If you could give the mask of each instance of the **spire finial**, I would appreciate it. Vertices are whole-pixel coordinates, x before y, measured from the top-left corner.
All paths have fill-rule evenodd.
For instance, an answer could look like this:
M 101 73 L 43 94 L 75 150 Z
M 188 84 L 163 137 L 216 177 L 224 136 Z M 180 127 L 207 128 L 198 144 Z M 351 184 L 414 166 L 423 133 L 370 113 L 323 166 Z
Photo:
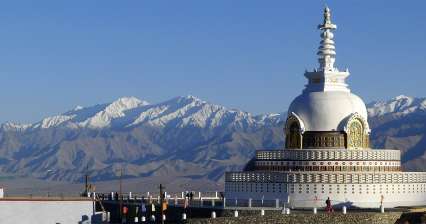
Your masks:
M 334 43 L 333 39 L 334 35 L 333 36 L 332 30 L 336 29 L 338 27 L 334 24 L 332 24 L 331 19 L 331 12 L 327 5 L 326 7 L 325 5 L 323 16 L 324 17 L 323 24 L 321 24 L 317 27 L 322 31 L 321 36 L 322 40 L 320 44 L 319 50 L 317 54 L 319 57 L 318 61 L 320 65 L 319 69 L 322 70 L 334 70 L 334 66 L 335 56 L 336 55 Z
M 330 10 L 326 4 L 324 11 L 324 24 L 331 24 L 331 15 Z
M 324 9 L 323 18 L 323 24 L 318 25 L 318 28 L 321 29 L 335 29 L 338 27 L 334 24 L 332 24 L 331 19 L 331 11 L 327 5 L 326 5 Z
M 309 81 L 305 88 L 304 92 L 329 91 L 338 91 L 351 92 L 344 80 L 350 75 L 348 70 L 342 72 L 337 69 L 334 65 L 336 57 L 335 44 L 333 31 L 338 27 L 332 23 L 331 16 L 331 11 L 329 7 L 325 5 L 323 12 L 323 20 L 322 24 L 318 25 L 318 29 L 320 29 L 321 35 L 321 39 L 317 54 L 318 56 L 319 67 L 310 72 L 305 72 L 305 77 L 307 77 Z

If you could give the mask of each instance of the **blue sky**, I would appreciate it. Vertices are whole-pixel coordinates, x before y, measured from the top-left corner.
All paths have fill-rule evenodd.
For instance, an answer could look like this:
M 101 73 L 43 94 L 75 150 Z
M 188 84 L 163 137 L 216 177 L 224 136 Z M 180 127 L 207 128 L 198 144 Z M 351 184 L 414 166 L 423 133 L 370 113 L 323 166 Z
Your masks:
M 390 98 L 400 94 L 425 97 L 424 87 L 426 82 L 426 24 L 425 1 L 355 1 L 252 1 L 248 0 L 182 1 L 128 1 L 106 0 L 92 1 L 84 0 L 62 1 L 47 1 L 2 1 L 0 5 L 0 121 L 34 122 L 46 116 L 60 113 L 79 105 L 83 106 L 112 101 L 120 96 L 134 96 L 155 103 L 177 96 L 190 94 L 211 102 L 255 113 L 276 112 L 285 111 L 291 100 L 301 92 L 306 81 L 303 75 L 304 70 L 317 67 L 316 52 L 320 39 L 316 27 L 322 20 L 322 10 L 326 2 L 333 12 L 333 20 L 338 26 L 335 36 L 337 55 L 336 63 L 340 69 L 349 68 L 351 75 L 348 80 L 352 90 L 367 101 Z

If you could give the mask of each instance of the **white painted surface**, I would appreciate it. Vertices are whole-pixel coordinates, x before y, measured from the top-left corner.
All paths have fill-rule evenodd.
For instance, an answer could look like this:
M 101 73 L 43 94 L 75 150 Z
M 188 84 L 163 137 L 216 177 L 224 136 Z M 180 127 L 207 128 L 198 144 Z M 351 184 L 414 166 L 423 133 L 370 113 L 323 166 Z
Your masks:
M 344 184 L 299 183 L 292 184 L 282 184 L 281 192 L 261 191 L 256 192 L 228 191 L 224 192 L 226 197 L 235 198 L 239 200 L 247 200 L 251 198 L 258 201 L 262 200 L 275 201 L 275 199 L 283 199 L 290 198 L 288 205 L 297 208 L 310 208 L 314 207 L 321 208 L 325 208 L 325 200 L 330 197 L 333 207 L 341 207 L 380 208 L 382 196 L 383 196 L 383 206 L 390 208 L 401 206 L 422 206 L 426 205 L 426 183 L 408 183 L 392 184 L 388 183 L 376 184 L 356 184 L 352 183 Z M 241 189 L 251 189 L 247 187 L 242 186 L 250 183 L 241 182 Z M 324 186 L 324 194 L 321 187 Z M 318 191 L 315 193 L 315 187 Z M 229 184 L 229 181 L 224 184 Z
M 288 112 L 289 115 L 293 113 L 297 115 L 303 122 L 305 131 L 344 131 L 344 121 L 353 114 L 358 113 L 365 121 L 368 118 L 366 106 L 362 99 L 351 93 L 339 91 L 334 91 L 330 92 L 306 92 L 295 98 L 290 105 Z
M 90 220 L 93 210 L 92 201 L 14 201 L 0 200 L 0 223 L 38 224 L 37 223 L 43 224 L 45 223 L 54 224 L 58 223 L 65 224 L 76 224 L 82 221 L 84 215 Z
M 321 40 L 319 50 L 317 54 L 319 56 L 318 60 L 320 65 L 318 69 L 310 72 L 306 71 L 304 76 L 309 80 L 302 94 L 294 99 L 289 108 L 288 113 L 290 116 L 293 112 L 303 121 L 306 131 L 343 131 L 342 122 L 351 115 L 357 113 L 367 122 L 367 110 L 364 101 L 354 94 L 350 93 L 350 90 L 344 80 L 350 75 L 348 70 L 341 72 L 334 65 L 336 54 L 332 31 L 338 27 L 331 23 L 331 13 L 327 10 L 327 22 L 318 27 L 321 31 Z
M 326 198 L 330 197 L 333 205 L 340 208 L 344 207 L 379 208 L 381 205 L 390 208 L 401 206 L 426 206 L 426 172 L 413 172 L 385 171 L 374 168 L 373 170 L 348 172 L 344 171 L 295 171 L 280 171 L 279 166 L 311 166 L 318 164 L 323 167 L 341 164 L 345 167 L 348 159 L 352 163 L 365 167 L 368 161 L 368 166 L 400 166 L 399 154 L 388 151 L 365 149 L 360 150 L 332 149 L 336 152 L 330 153 L 329 149 L 277 150 L 273 152 L 264 151 L 256 154 L 256 166 L 270 166 L 274 171 L 257 170 L 253 172 L 227 172 L 225 179 L 225 197 L 235 199 L 235 203 L 229 202 L 228 207 L 236 207 L 251 198 L 263 206 L 265 201 L 271 202 L 278 199 L 287 200 L 289 206 L 296 208 L 324 207 Z M 301 95 L 295 98 L 288 109 L 288 115 L 296 117 L 300 124 L 300 131 L 347 131 L 348 120 L 359 117 L 365 124 L 365 135 L 369 133 L 367 110 L 363 100 L 351 92 L 344 80 L 349 76 L 349 71 L 341 72 L 334 67 L 335 55 L 336 55 L 332 30 L 336 29 L 336 25 L 332 24 L 330 11 L 327 7 L 324 12 L 324 23 L 318 27 L 322 32 L 321 36 L 322 40 L 318 52 L 320 67 L 311 72 L 304 72 L 309 81 Z

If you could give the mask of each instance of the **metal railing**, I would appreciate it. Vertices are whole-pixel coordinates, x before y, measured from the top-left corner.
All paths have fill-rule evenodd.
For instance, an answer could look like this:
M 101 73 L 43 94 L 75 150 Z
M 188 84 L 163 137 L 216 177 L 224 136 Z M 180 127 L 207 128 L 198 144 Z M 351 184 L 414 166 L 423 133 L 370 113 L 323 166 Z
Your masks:
M 131 192 L 121 193 L 121 196 L 118 192 L 114 192 L 102 193 L 96 192 L 96 194 L 100 196 L 103 200 L 116 200 L 120 199 L 131 200 L 139 200 L 143 199 L 149 201 L 160 201 L 160 194 L 157 192 Z M 165 192 L 165 199 L 172 201 L 176 200 L 181 201 L 185 200 L 185 198 L 196 200 L 208 201 L 209 200 L 218 200 L 223 198 L 223 192 L 214 192 Z

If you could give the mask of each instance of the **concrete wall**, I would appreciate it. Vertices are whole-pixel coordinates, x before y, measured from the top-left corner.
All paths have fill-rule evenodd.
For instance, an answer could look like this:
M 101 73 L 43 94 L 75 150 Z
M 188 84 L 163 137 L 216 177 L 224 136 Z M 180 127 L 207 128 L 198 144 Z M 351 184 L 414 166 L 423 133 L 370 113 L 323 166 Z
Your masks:
M 17 223 L 24 224 L 45 223 L 54 224 L 58 223 L 65 224 L 71 223 L 76 224 L 82 221 L 84 216 L 86 216 L 90 219 L 93 212 L 93 206 L 92 201 L 56 201 L 38 200 L 40 201 L 32 200 L 20 200 L 22 201 L 2 199 L 4 200 L 0 200 L 0 223 Z

